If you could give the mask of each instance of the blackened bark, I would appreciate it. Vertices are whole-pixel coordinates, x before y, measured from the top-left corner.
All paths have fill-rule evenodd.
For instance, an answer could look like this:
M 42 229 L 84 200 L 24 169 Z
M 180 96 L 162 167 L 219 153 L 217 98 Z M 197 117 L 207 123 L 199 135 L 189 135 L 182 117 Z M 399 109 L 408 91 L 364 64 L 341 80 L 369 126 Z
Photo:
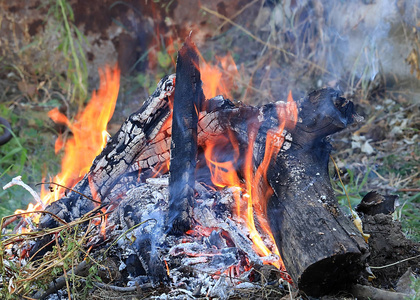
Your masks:
M 206 102 L 206 109 L 202 109 L 201 104 L 203 99 L 197 54 L 191 41 L 187 40 L 186 45 L 181 49 L 178 60 L 175 95 L 173 95 L 173 76 L 165 78 L 158 86 L 157 90 L 145 103 L 141 109 L 130 117 L 94 162 L 89 172 L 74 189 L 91 197 L 95 192 L 101 201 L 108 201 L 113 190 L 121 188 L 129 189 L 128 183 L 140 176 L 139 172 L 152 167 L 157 163 L 164 162 L 169 149 L 170 126 L 164 127 L 170 114 L 169 98 L 174 97 L 174 115 L 172 131 L 172 159 L 170 169 L 170 201 L 165 231 L 175 234 L 183 233 L 191 227 L 192 217 L 194 177 L 197 143 L 203 147 L 206 140 L 216 140 L 229 131 L 234 134 L 239 146 L 240 158 L 236 166 L 238 170 L 242 169 L 242 159 L 250 141 L 248 133 L 251 129 L 258 133 L 252 146 L 254 150 L 254 167 L 258 166 L 264 154 L 265 138 L 267 131 L 278 126 L 276 105 L 270 104 L 261 107 L 241 106 L 237 107 L 220 97 Z M 340 212 L 330 184 L 327 169 L 330 146 L 325 137 L 346 127 L 353 119 L 353 106 L 338 95 L 335 90 L 324 89 L 312 93 L 299 104 L 299 121 L 295 129 L 287 127 L 283 147 L 266 175 L 274 194 L 267 202 L 267 217 L 281 255 L 288 271 L 301 290 L 313 295 L 324 293 L 336 284 L 354 281 L 364 266 L 368 248 L 354 225 Z M 96 204 L 72 192 L 52 205 L 47 209 L 66 221 L 70 221 L 90 211 Z M 150 253 L 144 261 L 160 279 L 164 270 L 156 252 L 152 253 L 155 242 L 149 245 L 141 244 L 138 248 Z M 41 221 L 40 227 L 52 227 L 56 226 L 48 214 Z M 46 241 L 40 240 L 33 253 Z
M 191 228 L 194 193 L 195 173 L 197 153 L 197 133 L 198 113 L 201 109 L 204 98 L 199 68 L 199 60 L 197 50 L 190 37 L 188 37 L 185 42 L 184 46 L 179 50 L 176 67 L 176 78 L 172 122 L 171 149 L 169 189 L 169 208 L 167 222 L 167 230 L 172 234 L 178 235 L 183 233 Z
M 290 130 L 290 135 L 286 141 L 289 145 L 281 150 L 268 172 L 267 176 L 274 193 L 267 203 L 267 216 L 274 237 L 287 271 L 301 290 L 312 296 L 318 296 L 331 292 L 355 281 L 363 270 L 368 252 L 368 248 L 361 235 L 351 221 L 343 215 L 339 208 L 331 186 L 328 171 L 328 164 L 331 147 L 326 137 L 344 128 L 353 121 L 353 104 L 340 97 L 337 92 L 331 89 L 324 89 L 310 94 L 300 105 L 300 120 L 294 129 Z
M 96 157 L 89 171 L 73 188 L 77 192 L 70 192 L 59 200 L 50 205 L 45 209 L 67 222 L 77 219 L 94 209 L 98 205 L 79 193 L 106 203 L 111 199 L 110 194 L 115 187 L 125 185 L 125 190 L 120 192 L 120 195 L 129 190 L 131 181 L 135 183 L 139 176 L 139 170 L 131 171 L 132 166 L 137 166 L 139 157 L 145 153 L 149 146 L 154 145 L 156 140 L 171 133 L 165 132 L 160 132 L 171 111 L 169 105 L 170 97 L 173 97 L 175 75 L 166 76 L 159 82 L 155 91 L 144 103 L 142 107 L 125 121 L 118 132 L 110 139 L 100 155 Z M 58 226 L 58 222 L 49 214 L 44 214 L 40 220 L 39 228 L 52 228 Z M 34 245 L 31 251 L 31 255 L 37 252 L 40 248 L 51 240 L 51 236 L 45 236 Z M 145 156 L 143 166 L 153 167 L 147 163 L 149 156 Z M 155 159 L 165 161 L 164 157 L 156 155 Z M 42 256 L 47 249 L 37 253 L 37 257 Z
M 361 202 L 355 209 L 357 212 L 362 213 L 366 215 L 374 215 L 382 213 L 385 214 L 392 214 L 395 209 L 395 202 L 399 197 L 396 195 L 382 195 L 375 191 L 371 191 L 365 195 Z

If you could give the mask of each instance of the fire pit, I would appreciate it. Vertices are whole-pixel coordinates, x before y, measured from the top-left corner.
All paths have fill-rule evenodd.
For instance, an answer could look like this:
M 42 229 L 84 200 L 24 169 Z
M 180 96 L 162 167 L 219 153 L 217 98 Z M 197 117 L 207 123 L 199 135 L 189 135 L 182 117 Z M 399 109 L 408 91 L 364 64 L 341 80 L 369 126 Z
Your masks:
M 361 233 L 339 208 L 329 181 L 328 166 L 330 147 L 328 136 L 343 129 L 357 119 L 352 103 L 332 89 L 323 89 L 312 92 L 295 103 L 290 92 L 287 102 L 279 102 L 257 107 L 234 104 L 221 96 L 206 100 L 203 93 L 198 55 L 194 44 L 189 36 L 178 56 L 176 75 L 165 76 L 159 83 L 156 90 L 138 111 L 131 115 L 95 159 L 88 173 L 59 200 L 46 207 L 32 238 L 9 237 L 6 253 L 12 261 L 31 265 L 32 279 L 43 274 L 39 268 L 58 268 L 57 275 L 64 270 L 59 279 L 31 294 L 33 287 L 15 281 L 11 271 L 9 291 L 41 299 L 65 287 L 70 294 L 69 278 L 75 275 L 99 276 L 104 283 L 94 283 L 98 287 L 125 292 L 160 287 L 169 297 L 218 297 L 224 299 L 234 295 L 245 295 L 249 289 L 267 288 L 267 283 L 273 286 L 272 293 L 279 292 L 290 284 L 309 295 L 320 296 L 351 285 L 360 278 L 367 265 L 368 247 Z M 47 256 L 54 256 L 59 262 L 45 262 Z M 22 230 L 29 221 L 27 217 L 16 230 Z M 68 272 L 70 253 L 74 269 Z M 78 286 L 73 278 L 73 289 Z M 85 282 L 88 288 L 93 282 Z

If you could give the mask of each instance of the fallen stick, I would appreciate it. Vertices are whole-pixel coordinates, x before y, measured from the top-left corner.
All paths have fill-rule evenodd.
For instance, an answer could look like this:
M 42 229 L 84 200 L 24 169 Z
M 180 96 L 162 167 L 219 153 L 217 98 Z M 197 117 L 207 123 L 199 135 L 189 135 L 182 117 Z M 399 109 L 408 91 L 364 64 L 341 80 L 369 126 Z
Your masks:
M 401 293 L 388 291 L 369 286 L 359 285 L 361 284 L 357 284 L 352 286 L 352 288 L 350 292 L 355 298 L 359 299 L 382 300 L 400 300 L 409 299 L 410 295 L 408 294 Z
M 139 290 L 139 289 L 143 290 L 148 289 L 150 289 L 154 287 L 151 283 L 147 283 L 140 285 L 126 287 L 122 287 L 118 286 L 110 285 L 98 282 L 94 282 L 93 285 L 99 288 L 110 290 L 117 292 L 134 292 Z
M 51 282 L 48 286 L 48 290 L 44 292 L 44 290 L 40 290 L 33 295 L 32 297 L 35 299 L 44 299 L 51 294 L 55 293 L 66 285 L 66 279 L 64 275 Z M 73 269 L 68 272 L 68 276 L 73 275 L 71 274 L 80 275 L 86 275 L 88 270 L 92 264 L 93 263 L 88 263 L 85 261 L 83 261 Z

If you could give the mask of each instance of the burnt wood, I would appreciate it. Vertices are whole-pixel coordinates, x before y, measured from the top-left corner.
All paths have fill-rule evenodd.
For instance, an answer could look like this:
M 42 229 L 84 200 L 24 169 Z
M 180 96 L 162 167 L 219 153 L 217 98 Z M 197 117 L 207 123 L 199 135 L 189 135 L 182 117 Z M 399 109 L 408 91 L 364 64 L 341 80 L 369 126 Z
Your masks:
M 198 113 L 201 109 L 204 96 L 202 89 L 202 84 L 200 76 L 198 52 L 190 37 L 188 37 L 179 52 L 176 65 L 176 78 L 172 119 L 171 149 L 171 153 L 169 175 L 169 207 L 167 221 L 167 231 L 172 234 L 181 235 L 191 228 L 194 193 L 195 174 L 197 153 L 197 133 Z
M 278 248 L 287 270 L 298 287 L 308 295 L 318 296 L 338 290 L 358 279 L 365 266 L 368 248 L 360 233 L 348 218 L 344 216 L 339 207 L 330 183 L 328 171 L 329 156 L 331 149 L 327 136 L 343 129 L 353 121 L 353 104 L 340 97 L 338 92 L 331 89 L 323 89 L 309 94 L 299 105 L 299 121 L 294 129 L 290 129 L 290 135 L 287 139 L 289 145 L 281 150 L 268 172 L 267 177 L 274 192 L 267 204 L 267 217 Z
M 170 140 L 170 131 L 166 130 L 165 124 L 171 113 L 169 103 L 174 91 L 175 75 L 163 77 L 153 94 L 147 99 L 139 110 L 128 117 L 119 130 L 108 142 L 102 152 L 95 158 L 89 172 L 72 188 L 77 192 L 70 191 L 62 198 L 49 205 L 46 209 L 67 222 L 74 220 L 93 210 L 97 205 L 88 198 L 92 198 L 101 201 L 105 204 L 120 197 L 138 183 L 140 169 L 146 174 L 153 174 L 150 170 L 160 162 L 164 162 L 169 156 L 169 151 L 156 150 L 150 153 L 150 148 L 161 149 L 166 146 L 157 147 L 165 140 Z M 49 248 L 38 252 L 40 248 L 51 240 L 51 236 L 46 236 L 37 241 L 31 250 L 31 256 L 36 253 L 36 258 L 43 255 Z M 47 213 L 40 218 L 39 228 L 52 228 L 58 226 L 58 222 Z
M 399 197 L 396 195 L 382 195 L 375 191 L 371 191 L 364 196 L 360 203 L 355 209 L 357 212 L 362 213 L 368 215 L 374 215 L 382 213 L 385 214 L 392 214 L 395 210 L 395 202 Z
M 219 139 L 222 135 L 233 134 L 238 143 L 240 154 L 236 167 L 240 175 L 244 163 L 242 159 L 250 143 L 254 151 L 253 160 L 254 170 L 263 160 L 267 131 L 279 125 L 275 103 L 257 107 L 241 105 L 235 106 L 221 96 L 205 101 L 205 107 L 200 104 L 203 99 L 197 53 L 191 41 L 187 39 L 186 45 L 181 49 L 178 59 L 176 85 L 174 90 L 175 75 L 166 77 L 158 84 L 158 88 L 139 110 L 129 117 L 95 160 L 89 172 L 73 189 L 105 203 L 117 199 L 117 195 L 127 191 L 144 177 L 151 176 L 156 168 L 167 161 L 171 148 L 170 185 L 170 198 L 165 227 L 167 232 L 180 235 L 192 225 L 193 190 L 197 145 L 203 149 L 206 141 Z M 286 122 L 285 141 L 277 157 L 272 162 L 267 175 L 268 182 L 255 183 L 261 190 L 272 188 L 274 193 L 266 204 L 266 216 L 288 272 L 301 290 L 315 296 L 326 293 L 334 287 L 339 288 L 341 282 L 350 283 L 356 280 L 363 269 L 368 252 L 366 243 L 351 221 L 340 211 L 329 181 L 328 162 L 331 149 L 327 137 L 353 122 L 354 115 L 353 104 L 341 97 L 337 91 L 330 89 L 323 89 L 311 93 L 299 103 L 299 120 L 295 128 L 288 126 L 292 122 Z M 66 221 L 74 220 L 94 208 L 97 204 L 71 191 L 62 199 L 46 208 Z M 157 255 L 143 258 L 152 273 L 159 264 L 158 277 L 163 271 Z M 47 214 L 41 219 L 40 227 L 54 227 L 57 223 Z M 173 125 L 167 122 L 171 112 L 169 102 L 174 101 Z M 140 244 L 138 248 L 149 250 L 156 246 Z M 32 254 L 47 241 L 42 240 L 33 249 Z M 250 139 L 250 133 L 257 137 Z

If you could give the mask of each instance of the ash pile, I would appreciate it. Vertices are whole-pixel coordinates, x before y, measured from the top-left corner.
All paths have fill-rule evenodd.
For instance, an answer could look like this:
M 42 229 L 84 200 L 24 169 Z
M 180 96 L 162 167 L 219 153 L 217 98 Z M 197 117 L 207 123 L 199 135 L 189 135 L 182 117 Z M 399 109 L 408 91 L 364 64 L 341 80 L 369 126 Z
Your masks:
M 271 296 L 277 298 L 285 295 L 294 287 L 287 273 L 273 266 L 280 263 L 279 256 L 271 253 L 267 257 L 257 251 L 244 220 L 235 217 L 232 212 L 235 202 L 233 194 L 238 191 L 234 188 L 227 188 L 217 191 L 203 183 L 195 182 L 195 197 L 194 217 L 192 229 L 180 236 L 168 235 L 165 231 L 165 216 L 168 212 L 169 200 L 169 176 L 165 175 L 157 178 L 147 178 L 145 182 L 132 185 L 123 197 L 119 197 L 117 206 L 110 204 L 89 214 L 92 222 L 82 225 L 86 216 L 82 216 L 80 224 L 82 228 L 78 233 L 74 225 L 70 223 L 71 234 L 86 236 L 84 248 L 89 254 L 68 272 L 75 276 L 88 277 L 90 267 L 99 265 L 99 278 L 92 284 L 97 298 L 101 293 L 109 296 L 115 293 L 119 295 L 145 296 L 151 299 L 191 299 L 202 297 L 225 299 L 233 297 Z M 50 255 L 50 248 L 44 253 L 38 242 L 31 240 L 14 244 L 6 253 L 18 264 L 27 264 L 31 260 L 36 262 L 37 252 L 29 260 L 27 254 L 34 249 L 44 254 L 44 258 Z M 45 287 L 30 295 L 36 299 L 68 299 L 65 282 L 68 278 L 63 274 Z M 273 241 L 267 235 L 261 234 L 266 245 L 275 248 Z M 16 226 L 16 234 L 23 229 Z M 102 218 L 97 216 L 97 212 L 101 213 Z
M 169 177 L 164 177 L 147 179 L 145 183 L 130 190 L 113 212 L 108 217 L 107 239 L 114 241 L 108 255 L 118 265 L 121 281 L 112 283 L 123 286 L 158 287 L 162 279 L 169 291 L 158 296 L 162 299 L 166 297 L 183 299 L 190 297 L 216 297 L 224 300 L 230 297 L 257 293 L 263 288 L 270 290 L 278 296 L 283 295 L 288 284 L 283 278 L 288 278 L 286 273 L 281 274 L 279 270 L 270 264 L 278 263 L 279 259 L 277 255 L 260 256 L 256 251 L 247 228 L 243 222 L 234 218 L 231 211 L 234 206 L 234 200 L 231 189 L 212 191 L 196 181 L 195 187 L 197 191 L 194 210 L 194 227 L 182 236 L 167 235 L 164 231 L 165 226 L 163 217 L 167 211 L 169 198 L 168 185 Z M 269 237 L 265 237 L 266 245 L 274 246 Z

